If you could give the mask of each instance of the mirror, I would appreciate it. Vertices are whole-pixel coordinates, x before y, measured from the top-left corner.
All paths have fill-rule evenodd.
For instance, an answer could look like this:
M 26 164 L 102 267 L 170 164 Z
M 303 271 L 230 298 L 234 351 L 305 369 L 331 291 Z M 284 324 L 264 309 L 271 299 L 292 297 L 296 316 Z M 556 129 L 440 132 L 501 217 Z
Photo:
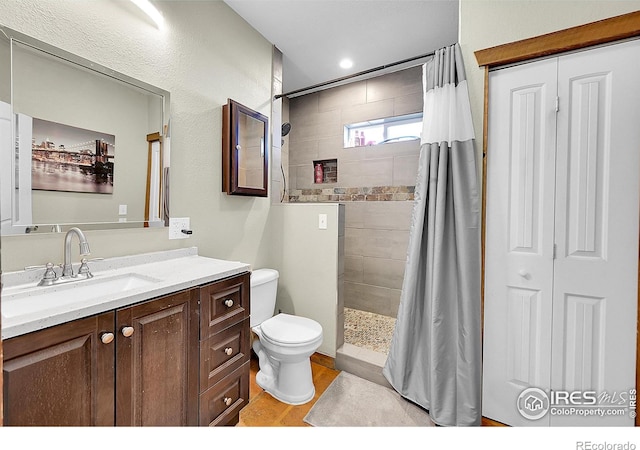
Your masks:
M 169 142 L 168 129 L 169 93 L 163 90 L 4 27 L 0 26 L 0 67 L 0 170 L 1 235 L 64 231 L 73 226 L 80 226 L 85 230 L 98 229 L 165 226 L 168 219 Z
M 261 114 L 229 98 L 228 103 L 223 106 L 223 132 L 222 147 L 223 159 L 222 163 L 223 171 L 223 192 L 232 195 L 267 197 L 268 175 L 268 118 Z

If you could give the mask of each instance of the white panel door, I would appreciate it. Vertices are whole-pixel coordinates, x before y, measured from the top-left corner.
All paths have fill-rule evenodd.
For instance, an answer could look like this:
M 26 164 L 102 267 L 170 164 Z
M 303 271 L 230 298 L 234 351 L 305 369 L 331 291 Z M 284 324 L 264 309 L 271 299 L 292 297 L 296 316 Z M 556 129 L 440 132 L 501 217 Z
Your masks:
M 547 60 L 492 72 L 489 79 L 491 96 L 488 127 L 485 268 L 483 369 L 483 416 L 511 425 L 549 425 L 548 416 L 536 421 L 527 420 L 517 410 L 518 397 L 525 388 L 534 387 L 548 390 L 550 386 L 554 203 L 556 128 L 557 60 Z
M 559 93 L 556 215 L 555 238 L 557 246 L 554 281 L 552 361 L 552 390 L 594 391 L 598 394 L 627 392 L 635 386 L 636 352 L 638 221 L 640 158 L 640 79 L 637 72 L 637 63 L 640 59 L 640 41 L 633 41 L 559 57 L 558 67 Z M 551 417 L 551 425 L 616 426 L 633 425 L 633 419 L 627 414 L 622 416 L 588 417 L 573 415 Z

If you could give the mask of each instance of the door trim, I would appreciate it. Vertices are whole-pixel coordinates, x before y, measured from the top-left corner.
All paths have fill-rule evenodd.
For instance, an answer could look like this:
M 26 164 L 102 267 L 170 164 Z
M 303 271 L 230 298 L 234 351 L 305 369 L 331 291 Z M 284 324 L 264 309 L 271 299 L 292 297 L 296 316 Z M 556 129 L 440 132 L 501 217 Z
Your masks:
M 489 70 L 494 67 L 528 61 L 536 58 L 553 56 L 566 52 L 624 40 L 640 36 L 640 10 L 630 13 L 558 31 L 485 49 L 478 50 L 474 52 L 479 67 L 484 67 L 483 149 L 482 202 L 483 207 L 482 218 L 481 250 L 482 254 L 481 268 L 482 274 L 481 293 L 482 323 L 484 328 L 484 296 L 486 217 L 485 215 L 487 174 L 486 169 L 487 143 L 488 134 Z M 636 344 L 636 390 L 640 385 L 640 252 L 639 255 L 637 339 Z M 640 417 L 635 418 L 635 427 L 640 426 Z
M 493 47 L 476 51 L 474 53 L 479 66 L 493 67 L 502 65 L 511 64 L 570 51 L 640 36 L 640 10 L 630 13 L 538 36 Z

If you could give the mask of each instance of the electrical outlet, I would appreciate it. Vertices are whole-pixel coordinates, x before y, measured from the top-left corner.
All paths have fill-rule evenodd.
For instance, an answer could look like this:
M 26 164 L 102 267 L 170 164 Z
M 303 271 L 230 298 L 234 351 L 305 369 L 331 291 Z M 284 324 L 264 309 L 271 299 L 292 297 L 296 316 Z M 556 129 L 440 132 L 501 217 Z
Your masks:
M 182 230 L 186 230 L 191 231 L 190 226 L 190 218 L 169 218 L 169 239 L 185 239 L 191 236 L 189 234 L 183 233 Z
M 321 229 L 327 229 L 327 214 L 319 214 L 318 219 L 319 219 L 318 224 L 318 228 Z

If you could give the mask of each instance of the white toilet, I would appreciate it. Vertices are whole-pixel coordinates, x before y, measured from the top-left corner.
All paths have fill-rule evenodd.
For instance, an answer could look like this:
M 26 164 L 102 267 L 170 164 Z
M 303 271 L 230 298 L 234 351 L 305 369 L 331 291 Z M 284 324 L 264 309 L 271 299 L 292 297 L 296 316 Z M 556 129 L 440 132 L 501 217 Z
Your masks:
M 315 394 L 311 370 L 310 357 L 321 345 L 323 337 L 321 325 L 315 321 L 307 318 L 281 313 L 274 316 L 279 272 L 273 269 L 258 269 L 251 272 L 250 315 L 250 327 L 257 337 L 253 343 L 253 349 L 258 356 L 260 369 L 256 377 L 257 384 L 276 399 L 287 404 L 298 405 L 311 401 Z

